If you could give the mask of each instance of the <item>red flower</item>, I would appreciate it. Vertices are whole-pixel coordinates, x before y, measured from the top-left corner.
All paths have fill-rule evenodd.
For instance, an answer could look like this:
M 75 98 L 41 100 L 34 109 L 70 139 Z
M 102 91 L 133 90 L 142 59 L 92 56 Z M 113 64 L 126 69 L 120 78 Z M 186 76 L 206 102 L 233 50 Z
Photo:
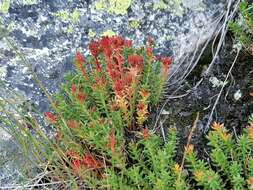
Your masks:
M 129 86 L 132 84 L 134 76 L 133 75 L 130 71 L 128 71 L 124 78 L 125 83 L 128 87 Z
M 130 48 L 130 46 L 131 48 L 133 44 L 132 40 L 125 40 L 125 46 Z
M 75 158 L 72 162 L 72 170 L 73 168 L 74 172 L 78 172 L 81 168 L 82 164 L 82 160 L 76 159 Z
M 79 124 L 78 123 L 76 120 L 69 120 L 68 119 L 67 124 L 68 127 L 73 129 L 78 127 Z
M 44 114 L 47 119 L 52 123 L 54 124 L 57 123 L 57 117 L 53 114 L 50 112 L 45 112 Z
M 111 45 L 110 38 L 106 36 L 107 37 L 103 37 L 100 42 L 102 48 L 104 52 L 105 56 L 110 57 L 111 57 L 112 53 Z
M 102 167 L 103 165 L 100 161 L 96 160 L 92 154 L 88 153 L 86 153 L 83 158 L 82 163 L 87 167 L 93 169 L 97 169 Z
M 110 151 L 115 152 L 115 148 L 117 141 L 115 135 L 114 131 L 113 133 L 112 131 L 109 135 L 109 140 L 108 147 L 112 150 Z
M 84 103 L 84 102 L 86 98 L 86 94 L 82 93 L 84 92 L 79 92 L 77 95 L 77 99 L 81 102 L 79 103 Z
M 116 54 L 113 58 L 113 60 L 115 64 L 119 69 L 120 71 L 122 67 L 122 66 L 124 63 L 124 57 L 120 54 Z
M 163 57 L 161 60 L 162 62 L 165 67 L 169 67 L 170 66 L 172 62 L 172 58 L 170 57 Z
M 90 41 L 89 48 L 89 49 L 92 55 L 97 59 L 98 56 L 100 51 L 99 44 L 97 41 L 92 41 L 91 43 Z
M 83 55 L 78 51 L 76 54 L 76 62 L 79 64 L 83 64 L 85 61 L 85 59 Z
M 111 37 L 111 42 L 113 50 L 114 49 L 122 49 L 125 43 L 124 39 L 122 37 L 118 36 L 115 36 Z
M 120 73 L 119 72 L 115 70 L 111 70 L 110 72 L 109 70 L 109 74 L 111 78 L 114 82 L 116 80 L 120 77 Z
M 169 67 L 172 63 L 172 58 L 170 57 L 164 57 L 160 59 L 162 60 L 161 61 L 163 65 L 162 66 L 162 72 L 165 78 L 166 77 L 167 77 L 168 72 L 169 68 Z
M 66 155 L 70 157 L 70 159 L 81 160 L 81 159 L 80 155 L 76 152 L 72 150 L 70 150 L 66 152 Z
M 72 84 L 71 90 L 72 88 L 72 92 L 74 95 L 77 91 L 77 87 L 76 84 Z
M 146 50 L 146 52 L 148 56 L 150 59 L 153 58 L 153 49 L 151 47 L 147 47 Z
M 76 55 L 75 62 L 76 60 L 76 65 L 77 69 L 81 71 L 83 75 L 86 79 L 88 78 L 87 75 L 85 68 L 83 66 L 84 61 L 85 63 L 85 59 L 83 55 L 79 52 L 77 52 Z
M 137 109 L 140 111 L 146 111 L 148 106 L 144 103 L 142 102 L 141 102 L 137 105 Z
M 148 128 L 144 128 L 142 131 L 143 138 L 146 140 L 150 138 L 149 128 L 148 130 Z
M 124 88 L 124 84 L 122 80 L 117 80 L 114 85 L 114 89 L 116 94 L 121 95 L 122 92 Z
M 143 66 L 143 62 L 144 60 L 142 56 L 138 55 L 129 55 L 128 57 L 128 61 L 131 66 L 133 67 L 137 67 L 142 68 Z
M 102 71 L 102 67 L 98 59 L 95 60 L 96 65 L 96 69 L 99 73 L 100 72 Z

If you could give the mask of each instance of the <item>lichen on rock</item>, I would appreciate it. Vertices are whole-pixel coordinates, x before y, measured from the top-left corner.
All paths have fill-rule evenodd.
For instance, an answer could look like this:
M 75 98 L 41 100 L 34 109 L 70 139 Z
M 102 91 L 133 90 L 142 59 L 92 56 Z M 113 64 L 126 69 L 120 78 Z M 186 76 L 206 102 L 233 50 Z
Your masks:
M 127 14 L 127 9 L 131 6 L 132 2 L 132 0 L 100 0 L 95 3 L 95 8 L 98 10 L 103 11 L 107 11 L 109 13 L 119 15 L 123 15 Z
M 4 1 L 0 3 L 0 13 L 7 14 L 9 10 L 10 4 L 10 0 L 2 0 Z

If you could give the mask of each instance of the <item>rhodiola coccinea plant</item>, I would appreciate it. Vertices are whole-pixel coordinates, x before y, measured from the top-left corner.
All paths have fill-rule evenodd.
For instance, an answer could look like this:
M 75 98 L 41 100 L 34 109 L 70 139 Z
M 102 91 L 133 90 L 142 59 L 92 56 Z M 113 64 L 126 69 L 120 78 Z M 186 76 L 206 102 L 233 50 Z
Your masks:
M 153 48 L 154 44 L 153 40 L 149 39 L 145 47 L 134 47 L 131 40 L 127 40 L 119 36 L 113 36 L 91 41 L 88 47 L 90 52 L 89 56 L 85 57 L 79 52 L 77 52 L 74 61 L 76 69 L 76 73 L 71 73 L 66 76 L 66 82 L 62 87 L 60 92 L 55 97 L 56 113 L 46 112 L 45 116 L 54 128 L 56 132 L 55 140 L 64 156 L 64 162 L 68 162 L 66 168 L 70 168 L 72 175 L 81 178 L 85 176 L 95 176 L 102 179 L 106 174 L 106 168 L 112 167 L 118 170 L 124 170 L 128 164 L 127 150 L 128 144 L 133 139 L 140 138 L 149 139 L 149 131 L 146 123 L 150 113 L 150 108 L 158 104 L 161 98 L 168 74 L 169 68 L 172 62 L 172 58 L 168 57 L 156 57 L 153 53 Z

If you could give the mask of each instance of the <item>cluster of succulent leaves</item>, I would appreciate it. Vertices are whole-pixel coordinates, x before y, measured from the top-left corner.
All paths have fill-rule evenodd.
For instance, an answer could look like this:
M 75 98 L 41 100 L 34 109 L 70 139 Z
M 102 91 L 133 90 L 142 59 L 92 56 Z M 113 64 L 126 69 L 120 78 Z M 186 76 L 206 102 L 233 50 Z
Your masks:
M 239 8 L 239 13 L 238 18 L 234 21 L 230 23 L 230 28 L 233 33 L 234 33 L 236 41 L 246 49 L 251 47 L 252 46 L 253 28 L 253 5 L 248 0 L 244 0 L 240 3 Z
M 155 151 L 160 142 L 157 136 L 151 137 L 149 130 L 145 127 L 151 106 L 156 106 L 160 101 L 166 81 L 169 67 L 172 61 L 171 57 L 156 57 L 153 53 L 153 42 L 151 38 L 145 47 L 133 48 L 132 41 L 124 39 L 118 36 L 112 37 L 104 37 L 100 40 L 96 41 L 92 41 L 89 45 L 91 55 L 85 58 L 78 52 L 75 58 L 76 73 L 71 73 L 66 76 L 66 82 L 62 87 L 60 92 L 55 95 L 54 102 L 56 109 L 56 113 L 46 112 L 45 114 L 46 118 L 54 128 L 56 133 L 55 143 L 64 155 L 64 161 L 60 170 L 69 170 L 60 178 L 67 179 L 69 174 L 85 181 L 88 186 L 93 188 L 102 187 L 106 184 L 112 189 L 118 189 L 137 186 L 145 188 L 149 188 L 148 183 L 143 181 L 141 173 L 150 172 L 149 160 L 147 160 L 147 165 L 143 160 L 150 159 L 149 156 L 153 157 L 152 160 L 158 163 L 153 163 L 156 168 L 154 173 L 152 179 L 146 178 L 155 184 L 157 176 L 164 172 L 164 178 L 168 176 L 166 171 L 170 168 L 167 164 L 170 160 L 175 147 L 175 145 L 170 145 L 164 150 L 158 153 L 164 155 L 160 161 L 164 165 L 158 164 L 159 160 L 152 156 L 158 155 Z M 58 165 L 54 162 L 59 162 L 59 158 L 52 156 L 52 165 Z M 143 162 L 131 165 L 130 163 L 138 162 L 141 158 Z M 136 143 L 136 139 L 149 139 L 149 141 L 141 140 Z M 166 182 L 158 186 L 166 186 Z M 66 161 L 68 166 L 63 166 Z M 172 134 L 170 138 L 175 139 Z

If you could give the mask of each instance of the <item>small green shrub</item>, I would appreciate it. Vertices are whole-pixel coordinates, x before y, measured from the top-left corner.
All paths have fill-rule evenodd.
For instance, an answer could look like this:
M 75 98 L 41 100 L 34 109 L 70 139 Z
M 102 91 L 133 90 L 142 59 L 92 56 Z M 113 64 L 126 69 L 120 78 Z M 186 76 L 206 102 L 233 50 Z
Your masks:
M 203 187 L 203 189 L 239 189 L 253 189 L 252 163 L 253 159 L 252 155 L 253 139 L 253 127 L 251 126 L 245 129 L 243 134 L 236 139 L 232 138 L 232 134 L 230 134 L 222 124 L 218 123 L 214 123 L 212 127 L 213 130 L 208 133 L 209 144 L 212 148 L 210 155 L 210 162 L 206 162 L 198 159 L 196 154 L 193 150 L 193 144 L 187 150 L 187 158 L 189 169 L 193 174 L 193 178 L 197 183 L 197 185 Z
M 249 3 L 248 0 L 244 0 L 240 3 L 239 10 L 239 14 L 238 18 L 234 21 L 230 23 L 230 28 L 233 33 L 234 33 L 236 42 L 240 44 L 242 46 L 247 49 L 251 48 L 252 44 L 253 30 L 253 8 L 252 3 Z

